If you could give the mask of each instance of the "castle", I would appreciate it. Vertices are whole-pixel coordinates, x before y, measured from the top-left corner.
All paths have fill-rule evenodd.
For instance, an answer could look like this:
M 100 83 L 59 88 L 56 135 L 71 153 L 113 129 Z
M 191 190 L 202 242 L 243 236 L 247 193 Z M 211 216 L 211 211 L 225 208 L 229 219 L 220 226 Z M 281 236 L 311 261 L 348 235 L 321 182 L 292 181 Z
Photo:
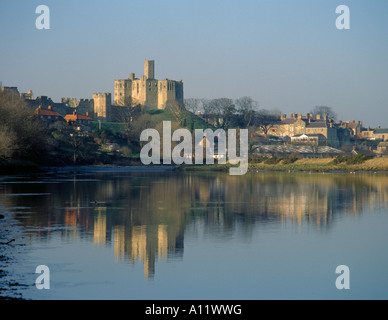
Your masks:
M 135 78 L 135 74 L 131 73 L 129 79 L 115 80 L 114 85 L 114 104 L 112 104 L 112 97 L 111 93 L 93 93 L 93 99 L 61 98 L 61 102 L 57 103 L 53 101 L 48 96 L 39 96 L 35 99 L 31 90 L 26 93 L 19 93 L 17 87 L 0 87 L 3 90 L 8 90 L 14 92 L 24 98 L 27 103 L 35 109 L 39 108 L 44 109 L 52 108 L 64 117 L 68 114 L 76 113 L 85 115 L 87 114 L 95 120 L 106 121 L 115 121 L 115 115 L 120 114 L 124 107 L 134 107 L 139 105 L 145 107 L 164 109 L 169 105 L 174 106 L 183 107 L 184 100 L 183 91 L 183 82 L 168 79 L 162 80 L 155 79 L 155 67 L 154 60 L 144 60 L 144 75 L 139 79 Z
M 134 106 L 138 105 L 160 109 L 164 109 L 169 105 L 174 105 L 183 106 L 183 82 L 168 79 L 160 80 L 155 79 L 155 67 L 154 60 L 144 60 L 144 75 L 139 78 L 141 79 L 135 78 L 135 73 L 131 73 L 128 79 L 115 80 L 114 103 L 117 106 Z

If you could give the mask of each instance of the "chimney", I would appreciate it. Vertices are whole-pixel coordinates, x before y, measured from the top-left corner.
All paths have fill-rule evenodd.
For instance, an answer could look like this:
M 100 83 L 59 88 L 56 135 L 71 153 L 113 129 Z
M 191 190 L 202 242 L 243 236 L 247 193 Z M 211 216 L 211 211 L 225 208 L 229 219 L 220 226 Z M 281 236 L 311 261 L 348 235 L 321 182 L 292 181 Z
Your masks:
M 291 113 L 291 118 L 294 119 L 294 113 Z
M 52 106 L 50 104 L 48 107 L 48 110 L 52 110 Z
M 321 120 L 321 115 L 319 114 L 316 115 L 316 120 Z
M 302 118 L 302 114 L 300 112 L 298 115 L 298 120 L 301 120 Z

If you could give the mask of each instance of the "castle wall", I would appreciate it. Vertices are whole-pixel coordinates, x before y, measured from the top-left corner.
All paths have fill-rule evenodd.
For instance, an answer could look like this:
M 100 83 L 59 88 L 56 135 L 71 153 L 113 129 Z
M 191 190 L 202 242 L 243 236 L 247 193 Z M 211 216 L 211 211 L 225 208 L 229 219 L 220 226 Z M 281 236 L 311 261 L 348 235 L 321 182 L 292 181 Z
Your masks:
M 156 80 L 147 80 L 146 83 L 146 103 L 145 101 L 146 106 L 155 107 L 159 106 L 158 105 L 158 81 Z

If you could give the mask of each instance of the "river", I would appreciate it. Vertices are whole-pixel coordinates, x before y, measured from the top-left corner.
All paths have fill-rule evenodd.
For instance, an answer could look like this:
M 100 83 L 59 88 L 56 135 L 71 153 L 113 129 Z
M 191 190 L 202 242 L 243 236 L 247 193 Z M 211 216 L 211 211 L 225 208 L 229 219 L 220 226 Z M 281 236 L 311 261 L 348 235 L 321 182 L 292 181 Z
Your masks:
M 222 299 L 388 299 L 388 175 L 368 173 L 346 174 L 251 172 L 243 176 L 231 176 L 226 173 L 212 172 L 141 171 L 121 169 L 90 169 L 77 172 L 59 171 L 42 174 L 0 177 L 0 212 L 4 217 L 0 222 L 0 277 L 0 296 L 37 300 L 76 299 Z M 47 265 L 49 289 L 39 289 L 35 282 L 40 275 L 35 268 Z M 350 288 L 340 289 L 336 284 L 341 276 Z M 336 273 L 336 267 L 343 265 L 348 267 L 349 273 Z

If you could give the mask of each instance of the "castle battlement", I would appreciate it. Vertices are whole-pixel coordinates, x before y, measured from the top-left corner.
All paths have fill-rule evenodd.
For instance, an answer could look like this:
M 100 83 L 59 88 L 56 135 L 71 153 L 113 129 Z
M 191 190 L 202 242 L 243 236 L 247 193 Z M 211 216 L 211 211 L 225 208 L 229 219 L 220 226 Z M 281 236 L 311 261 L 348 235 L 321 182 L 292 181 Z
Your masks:
M 111 93 L 107 93 L 109 92 L 104 93 L 98 92 L 100 93 L 93 93 L 93 99 L 100 98 L 111 98 Z

